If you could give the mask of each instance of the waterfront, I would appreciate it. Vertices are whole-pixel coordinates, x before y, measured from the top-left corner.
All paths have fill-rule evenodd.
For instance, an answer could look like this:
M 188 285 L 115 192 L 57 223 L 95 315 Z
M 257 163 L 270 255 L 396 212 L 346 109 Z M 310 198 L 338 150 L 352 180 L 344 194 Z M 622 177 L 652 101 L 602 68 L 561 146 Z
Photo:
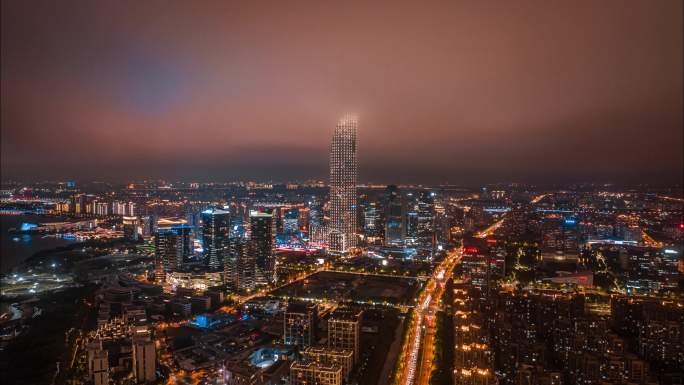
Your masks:
M 19 228 L 23 222 L 34 223 L 39 223 L 42 221 L 50 221 L 45 217 L 38 215 L 26 214 L 28 215 L 0 215 L 0 273 L 6 273 L 8 272 L 34 254 L 39 251 L 67 245 L 73 243 L 73 241 L 52 237 L 45 237 L 40 234 L 9 234 L 10 228 Z

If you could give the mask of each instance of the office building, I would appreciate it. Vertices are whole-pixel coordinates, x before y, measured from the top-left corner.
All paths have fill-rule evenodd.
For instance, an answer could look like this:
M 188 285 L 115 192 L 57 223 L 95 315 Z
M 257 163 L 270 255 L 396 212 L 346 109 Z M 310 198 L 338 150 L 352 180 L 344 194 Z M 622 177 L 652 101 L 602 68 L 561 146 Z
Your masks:
M 542 256 L 544 259 L 557 260 L 577 260 L 579 257 L 579 239 L 577 220 L 571 217 L 561 218 L 550 217 L 543 220 L 542 225 Z
M 328 345 L 331 348 L 352 350 L 354 354 L 354 363 L 358 362 L 360 349 L 360 327 L 362 315 L 362 310 L 344 309 L 338 309 L 330 314 L 328 321 Z
M 463 242 L 464 246 L 461 264 L 461 268 L 465 276 L 475 288 L 488 288 L 492 274 L 492 268 L 487 246 L 486 242 L 478 238 L 466 238 Z
M 363 206 L 363 232 L 365 240 L 368 244 L 381 244 L 384 236 L 383 221 L 383 211 L 378 202 L 365 199 Z
M 418 193 L 417 206 L 417 219 L 416 226 L 417 244 L 427 249 L 434 249 L 435 239 L 434 241 L 435 231 L 434 223 L 435 215 L 435 205 L 434 201 L 435 193 L 427 191 L 422 191 Z
M 275 233 L 273 215 L 274 214 L 254 211 L 250 211 L 250 238 L 252 250 L 252 255 L 255 262 L 255 281 L 257 285 L 266 285 L 275 281 L 275 268 L 274 239 Z
M 405 195 L 406 205 L 405 216 L 406 214 L 406 225 L 405 242 L 410 245 L 415 245 L 418 238 L 418 195 L 413 193 L 414 192 L 410 192 Z
M 201 215 L 202 219 L 202 232 L 203 246 L 205 262 L 211 269 L 216 270 L 223 268 L 224 261 L 228 250 L 228 243 L 230 227 L 230 215 L 229 211 L 217 209 L 208 209 L 203 211 Z
M 285 210 L 283 217 L 283 233 L 290 235 L 296 235 L 299 231 L 299 210 L 295 208 Z
M 318 308 L 316 304 L 294 302 L 290 302 L 286 309 L 284 317 L 284 343 L 287 345 L 295 345 L 301 348 L 309 346 L 316 342 L 316 328 L 318 321 Z
M 330 189 L 329 193 L 330 205 L 330 219 L 329 250 L 336 253 L 344 253 L 356 246 L 357 194 L 357 120 L 348 116 L 339 121 L 335 129 L 331 145 L 330 156 Z
M 254 289 L 256 284 L 255 277 L 256 262 L 255 261 L 252 241 L 241 237 L 229 238 L 228 245 L 228 249 L 224 263 L 224 279 L 226 284 L 235 290 L 244 292 L 248 292 Z
M 309 211 L 309 216 L 308 220 L 309 226 L 309 231 L 310 237 L 317 230 L 323 227 L 324 223 L 323 205 L 319 198 L 312 196 L 307 203 Z
M 308 234 L 309 232 L 309 219 L 310 217 L 309 208 L 305 207 L 300 207 L 298 210 L 298 223 L 299 231 L 301 231 Z
M 192 253 L 192 246 L 190 237 L 191 227 L 186 225 L 184 220 L 172 219 L 160 219 L 158 222 L 158 228 L 155 237 L 155 275 L 157 283 L 161 283 L 165 281 L 166 274 L 177 270 L 185 263 Z
M 403 206 L 402 199 L 398 187 L 394 185 L 390 185 L 386 187 L 385 196 L 385 237 L 384 241 L 386 246 L 394 246 L 403 245 L 405 233 L 405 222 L 403 212 Z
M 136 217 L 123 216 L 123 231 L 125 240 L 137 241 L 139 237 L 139 233 L 140 223 L 139 219 Z

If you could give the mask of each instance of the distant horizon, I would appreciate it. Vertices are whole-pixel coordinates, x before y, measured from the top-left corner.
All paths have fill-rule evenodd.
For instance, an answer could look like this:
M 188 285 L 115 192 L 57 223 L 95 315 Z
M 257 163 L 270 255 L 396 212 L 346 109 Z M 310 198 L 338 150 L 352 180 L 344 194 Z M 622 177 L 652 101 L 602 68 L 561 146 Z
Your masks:
M 512 181 L 497 181 L 478 183 L 424 183 L 398 182 L 362 181 L 356 186 L 360 187 L 387 186 L 391 185 L 413 187 L 428 187 L 432 188 L 447 187 L 470 189 L 479 189 L 491 186 L 496 187 L 531 187 L 543 189 L 551 189 L 577 187 L 649 188 L 679 189 L 684 193 L 684 183 L 680 182 L 670 183 L 635 183 L 627 182 L 623 183 L 582 181 L 572 182 L 543 183 Z M 194 183 L 205 184 L 224 184 L 229 185 L 253 183 L 260 184 L 268 184 L 282 186 L 290 184 L 309 185 L 315 188 L 314 183 L 322 183 L 324 187 L 328 187 L 330 182 L 326 179 L 318 178 L 283 180 L 238 179 L 232 180 L 210 180 L 151 178 L 147 179 L 117 180 L 106 180 L 98 179 L 88 180 L 70 179 L 38 180 L 32 181 L 8 179 L 0 181 L 1 185 L 16 184 L 22 185 L 41 184 L 56 184 L 72 182 L 76 182 L 76 189 L 84 185 L 107 184 L 125 186 L 130 184 L 155 183 L 162 182 L 170 184 L 190 184 Z

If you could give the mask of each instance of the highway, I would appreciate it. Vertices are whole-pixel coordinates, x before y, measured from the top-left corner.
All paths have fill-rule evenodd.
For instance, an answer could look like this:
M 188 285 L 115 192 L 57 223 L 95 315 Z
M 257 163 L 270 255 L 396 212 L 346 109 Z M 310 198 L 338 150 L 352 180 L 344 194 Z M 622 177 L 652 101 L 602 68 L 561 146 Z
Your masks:
M 643 230 L 641 230 L 641 232 L 642 238 L 645 244 L 652 247 L 663 247 L 663 243 L 657 241 L 650 236 Z
M 487 228 L 473 235 L 477 238 L 486 238 L 493 235 L 497 229 L 503 225 L 505 218 L 505 213 L 502 218 Z M 552 194 L 540 194 L 542 195 L 535 196 L 530 202 L 531 206 L 539 202 L 546 197 Z
M 496 222 L 484 230 L 481 231 L 475 234 L 476 239 L 477 238 L 485 238 L 494 234 L 495 231 L 504 223 L 504 219 L 500 219 L 500 220 Z
M 552 195 L 550 194 L 541 194 L 533 198 L 530 202 L 530 204 L 535 204 L 539 202 L 546 197 Z
M 397 379 L 397 384 L 410 385 L 416 383 L 420 385 L 428 385 L 432 369 L 432 363 L 434 356 L 434 339 L 436 331 L 436 314 L 441 308 L 441 299 L 446 282 L 451 276 L 453 269 L 461 260 L 462 249 L 460 248 L 449 252 L 443 261 L 436 267 L 425 288 L 417 300 L 417 305 L 414 309 L 412 322 L 407 344 L 405 344 L 400 365 L 400 373 Z

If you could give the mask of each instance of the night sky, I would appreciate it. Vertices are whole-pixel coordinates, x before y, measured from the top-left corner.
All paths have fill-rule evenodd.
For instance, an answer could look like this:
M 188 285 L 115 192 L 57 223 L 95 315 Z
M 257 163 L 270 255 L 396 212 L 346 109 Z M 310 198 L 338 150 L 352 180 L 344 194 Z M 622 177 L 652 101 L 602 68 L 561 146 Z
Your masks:
M 682 0 L 520 1 L 283 1 L 42 1 L 2 0 L 2 68 L 2 179 L 126 180 L 148 178 L 191 180 L 288 180 L 327 177 L 329 142 L 337 119 L 348 111 L 359 115 L 360 180 L 377 182 L 468 183 L 511 181 L 543 183 L 579 181 L 681 183 L 683 168 Z

